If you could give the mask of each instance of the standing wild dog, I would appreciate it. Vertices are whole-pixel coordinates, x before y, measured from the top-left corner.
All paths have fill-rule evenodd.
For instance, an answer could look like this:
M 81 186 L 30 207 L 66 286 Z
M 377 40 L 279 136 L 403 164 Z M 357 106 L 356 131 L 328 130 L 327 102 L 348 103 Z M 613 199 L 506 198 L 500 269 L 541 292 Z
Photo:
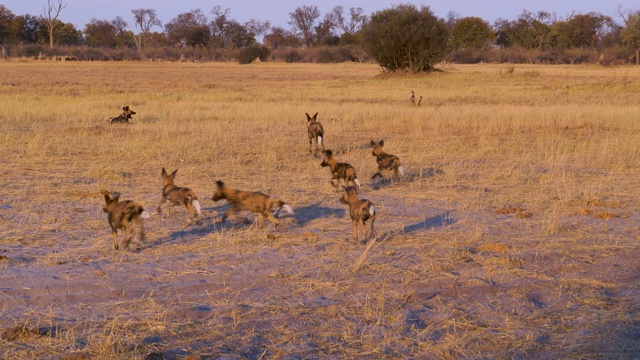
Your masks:
M 404 176 L 404 169 L 399 158 L 397 156 L 385 153 L 382 149 L 384 145 L 384 139 L 377 142 L 371 139 L 372 155 L 376 156 L 376 160 L 378 165 L 378 172 L 373 175 L 372 178 L 373 179 L 380 177 L 384 178 L 382 171 L 388 171 L 389 173 L 393 172 L 398 180 L 398 181 L 402 181 L 402 177 Z M 388 180 L 391 181 L 391 175 Z
M 123 109 L 123 113 L 121 114 L 117 117 L 113 117 L 109 119 L 109 123 L 111 124 L 118 123 L 126 123 L 128 124 L 130 119 L 132 119 L 132 115 L 134 115 L 137 113 L 131 110 L 130 110 L 129 106 L 124 106 Z
M 120 193 L 116 192 L 111 193 L 105 189 L 100 192 L 104 195 L 105 201 L 105 205 L 102 210 L 108 214 L 108 221 L 112 230 L 113 238 L 113 246 L 115 250 L 119 249 L 117 237 L 117 230 L 122 228 L 125 238 L 124 249 L 127 249 L 131 240 L 127 233 L 130 232 L 132 235 L 135 230 L 135 224 L 138 224 L 140 228 L 140 241 L 144 241 L 144 229 L 142 219 L 148 219 L 151 215 L 139 204 L 129 200 L 119 202 Z
M 229 202 L 230 206 L 229 210 L 222 216 L 222 222 L 236 211 L 248 211 L 258 214 L 258 228 L 263 228 L 265 217 L 271 221 L 277 229 L 280 221 L 272 215 L 271 210 L 278 209 L 275 215 L 276 217 L 282 209 L 289 214 L 293 213 L 291 207 L 287 204 L 262 193 L 236 190 L 225 186 L 223 182 L 218 180 L 216 183 L 216 189 L 212 197 L 213 202 L 225 199 Z
M 322 151 L 324 158 L 320 165 L 323 167 L 329 167 L 332 175 L 331 183 L 335 188 L 337 193 L 339 190 L 340 180 L 344 180 L 346 186 L 352 183 L 356 186 L 359 191 L 360 187 L 360 183 L 358 179 L 354 167 L 347 163 L 341 163 L 336 160 L 333 156 L 333 151 L 328 149 Z
M 318 156 L 320 145 L 322 148 L 324 151 L 324 145 L 323 140 L 324 132 L 323 127 L 321 123 L 317 121 L 318 112 L 312 117 L 307 113 L 305 113 L 307 118 L 308 134 L 310 148 L 309 149 L 309 154 L 314 153 L 314 156 Z M 313 143 L 315 140 L 315 152 L 313 152 Z
M 191 219 L 187 221 L 187 225 L 192 220 L 196 220 L 201 213 L 201 208 L 196 195 L 194 191 L 188 188 L 175 186 L 174 183 L 174 179 L 177 172 L 177 169 L 169 175 L 163 166 L 161 174 L 163 181 L 162 198 L 157 208 L 157 211 L 160 215 L 162 211 L 161 207 L 165 202 L 169 201 L 170 205 L 169 211 L 169 215 L 173 214 L 174 205 L 184 205 L 191 215 Z
M 372 202 L 366 199 L 358 199 L 358 189 L 352 186 L 344 187 L 345 193 L 339 200 L 343 203 L 349 205 L 349 211 L 353 226 L 354 241 L 358 244 L 358 227 L 361 227 L 365 234 L 364 242 L 365 244 L 370 234 L 373 237 L 374 229 L 374 224 L 376 217 L 375 207 Z M 367 230 L 365 224 L 367 220 L 371 220 L 369 233 Z

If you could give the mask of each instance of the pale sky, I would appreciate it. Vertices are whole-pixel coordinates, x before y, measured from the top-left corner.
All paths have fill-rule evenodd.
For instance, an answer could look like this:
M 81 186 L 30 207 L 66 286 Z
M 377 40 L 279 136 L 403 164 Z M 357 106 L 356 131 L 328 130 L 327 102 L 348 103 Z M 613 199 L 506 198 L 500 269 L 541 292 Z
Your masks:
M 181 13 L 200 8 L 209 19 L 211 9 L 217 5 L 230 10 L 230 18 L 242 23 L 252 18 L 263 21 L 270 21 L 272 26 L 280 26 L 288 30 L 289 13 L 298 7 L 305 5 L 315 5 L 320 9 L 322 19 L 324 15 L 336 6 L 343 6 L 347 12 L 350 7 L 362 7 L 365 15 L 403 3 L 411 3 L 417 6 L 428 5 L 436 16 L 445 18 L 451 10 L 461 17 L 474 16 L 482 18 L 492 24 L 498 17 L 514 21 L 525 9 L 534 12 L 541 10 L 556 14 L 561 20 L 573 13 L 584 13 L 595 12 L 613 17 L 616 22 L 622 23 L 618 13 L 619 6 L 622 10 L 640 10 L 640 0 L 538 0 L 534 1 L 506 0 L 489 1 L 469 0 L 394 1 L 386 0 L 314 0 L 305 1 L 295 0 L 261 1 L 255 0 L 220 0 L 216 1 L 188 0 L 62 0 L 68 6 L 61 12 L 59 20 L 73 24 L 81 31 L 92 18 L 109 21 L 120 15 L 133 31 L 133 22 L 132 9 L 148 8 L 155 9 L 160 20 L 165 24 Z M 16 15 L 30 14 L 41 15 L 48 0 L 0 0 L 0 4 L 4 5 Z

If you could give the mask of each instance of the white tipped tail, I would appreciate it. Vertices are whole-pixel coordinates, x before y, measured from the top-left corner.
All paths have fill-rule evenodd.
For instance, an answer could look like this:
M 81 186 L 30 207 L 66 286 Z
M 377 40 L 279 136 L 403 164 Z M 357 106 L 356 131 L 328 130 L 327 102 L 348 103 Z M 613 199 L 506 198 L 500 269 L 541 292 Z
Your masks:
M 195 208 L 197 215 L 200 216 L 201 214 L 201 208 L 200 204 L 198 200 L 193 200 L 192 203 Z
M 318 136 L 317 139 L 318 144 L 320 145 L 323 143 L 323 139 L 322 136 Z
M 370 215 L 374 215 L 375 213 L 375 209 L 373 205 L 370 205 L 369 209 Z
M 149 212 L 148 211 L 145 211 L 141 212 L 139 216 L 141 217 L 139 218 L 145 219 L 149 219 L 151 216 Z
M 282 210 L 289 214 L 293 214 L 293 211 L 291 207 L 287 204 L 283 204 L 282 208 L 281 206 L 281 210 Z
M 405 171 L 403 166 L 401 164 L 398 168 L 398 171 L 401 176 L 404 176 L 405 175 Z
M 361 186 L 361 185 L 358 179 L 356 178 L 355 180 L 354 178 L 354 182 L 357 186 L 359 189 Z

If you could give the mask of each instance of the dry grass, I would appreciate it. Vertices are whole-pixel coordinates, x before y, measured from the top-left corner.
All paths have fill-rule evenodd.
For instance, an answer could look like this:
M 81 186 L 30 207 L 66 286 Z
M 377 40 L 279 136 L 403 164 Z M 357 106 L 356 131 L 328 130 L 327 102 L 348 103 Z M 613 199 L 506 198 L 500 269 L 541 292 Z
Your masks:
M 443 66 L 441 72 L 420 76 L 383 76 L 371 65 L 125 63 L 0 62 L 0 163 L 4 182 L 0 193 L 0 358 L 142 358 L 153 353 L 165 358 L 402 358 L 422 355 L 426 358 L 640 358 L 639 219 L 640 133 L 639 110 L 640 68 L 577 66 Z M 139 201 L 152 213 L 160 200 L 160 168 L 179 169 L 175 184 L 194 189 L 203 205 L 202 224 L 182 228 L 188 212 L 180 207 L 170 219 L 156 214 L 146 222 L 147 242 L 133 241 L 129 251 L 114 251 L 99 192 L 103 188 L 122 192 L 122 198 Z M 353 244 L 349 217 L 329 183 L 329 175 L 308 152 L 305 112 L 318 113 L 326 132 L 326 145 L 355 167 L 363 184 L 362 194 L 378 207 L 377 242 L 364 247 Z M 238 219 L 222 225 L 217 221 L 227 205 L 209 200 L 218 178 L 236 189 L 265 192 L 292 204 L 296 215 L 283 217 L 281 227 L 258 230 Z M 408 182 L 387 184 L 368 180 L 377 168 L 368 141 L 385 138 L 385 150 L 401 158 L 408 174 Z M 109 126 L 106 122 L 126 104 L 138 113 L 130 126 Z M 424 97 L 421 107 L 410 107 L 410 90 Z M 244 214 L 250 224 L 255 216 Z

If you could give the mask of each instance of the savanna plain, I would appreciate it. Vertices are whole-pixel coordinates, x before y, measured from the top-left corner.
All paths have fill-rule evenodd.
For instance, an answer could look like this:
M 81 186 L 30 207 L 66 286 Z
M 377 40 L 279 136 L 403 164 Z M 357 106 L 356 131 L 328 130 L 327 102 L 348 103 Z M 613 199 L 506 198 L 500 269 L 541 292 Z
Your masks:
M 7 359 L 367 359 L 390 358 L 451 359 L 631 359 L 640 357 L 640 216 L 638 212 L 640 164 L 640 67 L 489 65 L 442 65 L 430 75 L 387 75 L 371 64 L 189 63 L 12 61 L 0 61 L 0 357 Z M 339 160 L 354 165 L 362 186 L 359 196 L 371 200 L 377 208 L 376 236 L 365 245 L 353 242 L 350 214 L 329 182 L 330 174 L 309 151 L 305 113 L 316 114 L 325 131 L 325 144 Z M 229 204 L 210 200 L 218 179 L 237 189 L 262 192 L 291 204 L 294 214 L 281 214 L 279 228 L 268 222 L 259 230 L 251 213 L 219 222 Z M 101 189 L 121 192 L 121 198 L 138 201 L 152 214 L 145 222 L 146 240 L 135 238 L 128 249 L 113 250 Z M 184 226 L 189 215 L 183 206 L 168 218 L 155 210 L 161 198 L 161 169 L 177 170 L 176 184 L 194 189 L 203 207 L 200 222 Z M 378 169 L 369 142 L 385 139 L 384 151 L 399 156 L 407 172 L 403 182 L 370 179 Z M 130 125 L 110 125 L 107 119 L 118 115 L 126 104 L 135 112 Z M 410 105 L 411 90 L 422 99 L 420 106 Z

